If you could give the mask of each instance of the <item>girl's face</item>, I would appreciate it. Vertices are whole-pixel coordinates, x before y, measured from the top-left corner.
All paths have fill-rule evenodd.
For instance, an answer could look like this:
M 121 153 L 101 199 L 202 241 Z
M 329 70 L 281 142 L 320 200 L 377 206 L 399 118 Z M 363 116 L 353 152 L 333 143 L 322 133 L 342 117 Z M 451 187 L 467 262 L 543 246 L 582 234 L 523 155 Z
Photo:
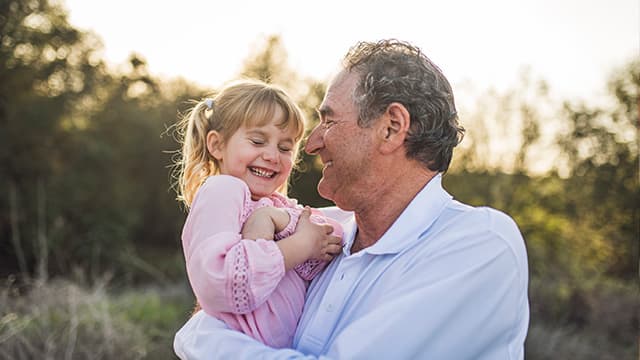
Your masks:
M 265 126 L 247 127 L 243 126 L 238 129 L 225 144 L 221 144 L 221 135 L 215 131 L 208 132 L 207 145 L 212 156 L 218 160 L 221 174 L 230 175 L 242 179 L 248 186 L 254 200 L 270 195 L 279 189 L 287 180 L 292 169 L 295 144 L 295 134 L 292 126 L 282 130 L 276 126 L 276 120 L 283 115 L 280 109 L 274 115 L 274 120 Z

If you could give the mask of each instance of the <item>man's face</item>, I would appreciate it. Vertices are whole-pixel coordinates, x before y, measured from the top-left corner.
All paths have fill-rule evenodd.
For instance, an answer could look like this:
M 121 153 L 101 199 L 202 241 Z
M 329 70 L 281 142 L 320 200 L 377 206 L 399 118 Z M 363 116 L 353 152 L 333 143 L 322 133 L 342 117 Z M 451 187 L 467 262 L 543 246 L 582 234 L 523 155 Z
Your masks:
M 370 164 L 372 152 L 372 130 L 368 128 L 362 128 L 357 125 L 358 111 L 352 100 L 352 96 L 357 80 L 357 74 L 343 72 L 338 75 L 331 84 L 319 109 L 320 117 L 320 122 L 313 130 L 309 136 L 305 148 L 306 153 L 319 155 L 324 165 L 321 179 L 318 185 L 320 195 L 335 202 L 341 208 L 345 210 L 354 210 L 359 200 L 368 192 L 366 182 L 371 168 Z

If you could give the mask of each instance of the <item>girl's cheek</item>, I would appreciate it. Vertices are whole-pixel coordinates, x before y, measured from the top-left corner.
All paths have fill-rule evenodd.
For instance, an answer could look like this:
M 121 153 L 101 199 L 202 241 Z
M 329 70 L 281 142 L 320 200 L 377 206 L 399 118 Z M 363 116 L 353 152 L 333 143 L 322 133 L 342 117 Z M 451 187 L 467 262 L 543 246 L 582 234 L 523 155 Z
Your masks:
M 288 177 L 291 172 L 293 167 L 292 165 L 292 162 L 290 160 L 287 162 L 286 169 L 286 173 Z
M 292 156 L 289 154 L 283 154 L 281 160 L 282 163 L 286 163 L 289 167 L 292 163 L 294 161 L 292 160 Z

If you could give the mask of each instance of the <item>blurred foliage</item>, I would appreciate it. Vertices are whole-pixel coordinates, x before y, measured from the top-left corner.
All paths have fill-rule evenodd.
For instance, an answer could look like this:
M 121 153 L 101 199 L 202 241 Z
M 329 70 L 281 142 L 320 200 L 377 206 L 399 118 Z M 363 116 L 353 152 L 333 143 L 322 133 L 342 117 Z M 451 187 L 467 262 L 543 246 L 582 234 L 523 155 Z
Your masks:
M 147 73 L 145 59 L 131 54 L 127 69 L 120 73 L 108 69 L 99 55 L 101 45 L 93 35 L 72 29 L 62 8 L 45 1 L 11 1 L 2 3 L 3 25 L 0 42 L 0 162 L 0 223 L 1 271 L 35 275 L 64 274 L 78 265 L 95 277 L 110 269 L 122 275 L 140 274 L 158 276 L 148 260 L 143 259 L 147 247 L 178 251 L 180 226 L 184 216 L 168 186 L 171 151 L 176 149 L 175 141 L 167 130 L 175 121 L 178 111 L 183 110 L 186 99 L 199 96 L 205 92 L 184 81 L 160 82 Z
M 201 89 L 184 80 L 161 80 L 148 73 L 144 57 L 133 53 L 123 70 L 110 69 L 101 57 L 101 42 L 95 35 L 72 28 L 59 4 L 45 0 L 0 2 L 0 258 L 0 275 L 17 274 L 25 284 L 28 280 L 67 277 L 78 268 L 91 284 L 110 272 L 116 285 L 185 281 L 179 234 L 186 214 L 175 198 L 170 170 L 177 146 L 172 127 L 188 106 L 187 99 L 199 98 L 216 89 Z M 544 80 L 536 81 L 525 73 L 516 87 L 501 94 L 491 90 L 478 98 L 476 108 L 461 117 L 469 133 L 455 155 L 452 169 L 444 177 L 445 187 L 463 202 L 494 207 L 510 214 L 518 222 L 527 244 L 531 274 L 530 288 L 532 325 L 528 343 L 527 358 L 548 358 L 547 350 L 572 357 L 577 348 L 600 349 L 602 354 L 628 354 L 622 349 L 637 348 L 637 283 L 639 246 L 638 101 L 640 97 L 640 62 L 636 58 L 612 72 L 608 88 L 611 97 L 608 106 L 575 101 L 555 102 Z M 288 66 L 286 52 L 279 36 L 268 36 L 251 53 L 237 77 L 255 77 L 287 88 L 306 113 L 310 130 L 318 120 L 315 110 L 321 101 L 326 85 L 314 79 L 303 79 Z M 332 204 L 318 195 L 315 187 L 321 175 L 319 160 L 301 152 L 298 169 L 291 178 L 290 195 L 303 204 L 323 206 Z M 123 316 L 157 328 L 142 331 L 146 337 L 168 327 L 171 321 L 156 313 L 168 312 L 164 300 L 134 299 Z M 46 348 L 54 341 L 44 335 L 66 314 L 52 311 L 46 326 L 33 332 Z M 11 323 L 12 329 L 30 330 L 28 310 L 15 319 L 4 312 L 0 326 Z M 96 328 L 89 318 L 84 333 Z M 542 170 L 535 168 L 541 163 L 553 165 Z M 599 341 L 578 341 L 580 337 Z

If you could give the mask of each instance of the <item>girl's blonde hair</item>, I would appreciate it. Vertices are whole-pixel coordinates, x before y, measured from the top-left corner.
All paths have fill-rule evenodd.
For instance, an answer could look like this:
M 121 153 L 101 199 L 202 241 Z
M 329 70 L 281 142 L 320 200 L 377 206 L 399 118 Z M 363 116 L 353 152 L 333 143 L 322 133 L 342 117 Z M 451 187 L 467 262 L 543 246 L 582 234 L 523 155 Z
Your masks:
M 273 120 L 278 108 L 282 111 L 282 119 L 276 119 L 278 128 L 285 129 L 293 127 L 296 145 L 293 150 L 293 159 L 297 157 L 298 145 L 304 131 L 304 115 L 298 106 L 284 90 L 276 86 L 255 80 L 240 80 L 226 85 L 213 99 L 204 99 L 198 102 L 177 124 L 178 135 L 182 145 L 180 155 L 176 162 L 176 166 L 178 182 L 178 200 L 183 202 L 189 208 L 198 189 L 208 176 L 219 174 L 219 162 L 207 151 L 206 138 L 209 131 L 215 130 L 221 134 L 223 145 L 241 126 L 261 126 L 269 124 Z M 287 182 L 278 191 L 286 195 Z

